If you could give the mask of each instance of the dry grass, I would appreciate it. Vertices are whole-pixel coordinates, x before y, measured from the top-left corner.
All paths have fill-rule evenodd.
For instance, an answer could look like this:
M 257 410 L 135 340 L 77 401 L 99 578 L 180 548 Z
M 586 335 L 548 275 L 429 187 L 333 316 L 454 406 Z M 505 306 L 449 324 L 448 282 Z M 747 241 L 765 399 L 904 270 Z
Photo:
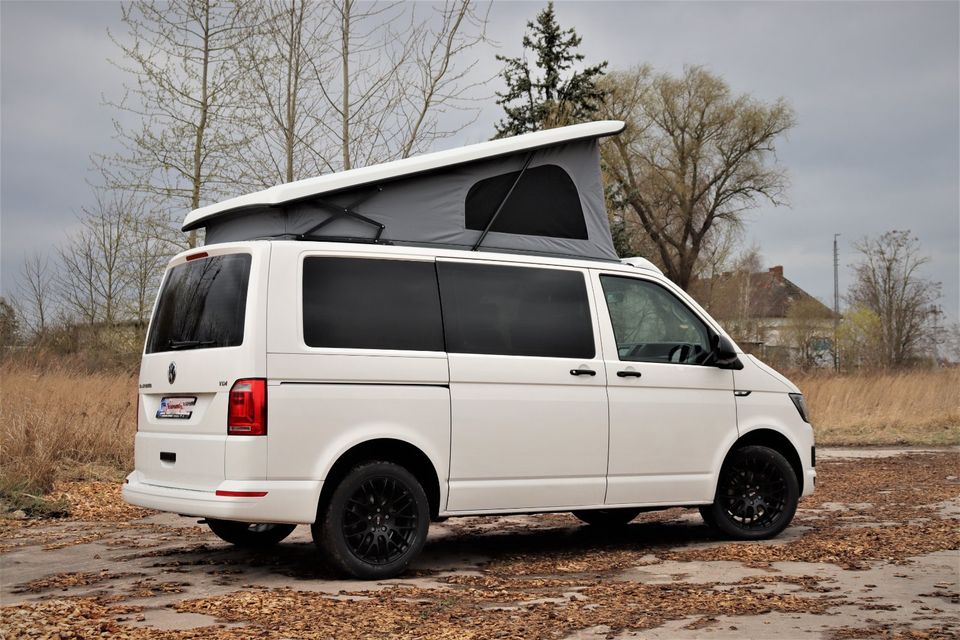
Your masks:
M 48 493 L 56 480 L 91 479 L 118 479 L 132 467 L 136 400 L 136 377 L 126 372 L 88 372 L 72 364 L 42 365 L 26 360 L 8 360 L 0 364 L 0 442 L 0 495 L 10 503 L 28 507 L 33 496 Z M 960 443 L 960 369 L 849 376 L 803 374 L 793 377 L 808 398 L 817 432 L 818 444 L 884 445 L 888 444 L 943 445 Z
M 818 444 L 831 445 L 960 445 L 960 368 L 851 375 L 813 374 L 791 376 L 805 394 L 815 427 Z
M 50 491 L 57 479 L 116 478 L 122 471 L 132 469 L 136 402 L 136 378 L 124 373 L 89 373 L 63 367 L 39 367 L 6 360 L 0 367 L 0 492 L 8 501 L 26 506 L 31 498 Z

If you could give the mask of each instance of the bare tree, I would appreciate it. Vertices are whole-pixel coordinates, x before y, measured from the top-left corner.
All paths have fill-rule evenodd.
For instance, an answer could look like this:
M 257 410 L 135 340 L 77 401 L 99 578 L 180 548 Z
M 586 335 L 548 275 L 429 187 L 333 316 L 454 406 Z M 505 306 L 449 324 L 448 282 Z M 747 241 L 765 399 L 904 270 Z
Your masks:
M 878 359 L 881 366 L 898 367 L 907 365 L 928 350 L 936 340 L 935 331 L 939 310 L 936 304 L 940 297 L 940 284 L 923 277 L 921 270 L 930 260 L 920 254 L 919 240 L 907 230 L 901 231 L 893 230 L 874 238 L 866 237 L 855 243 L 854 248 L 860 253 L 860 260 L 852 266 L 854 270 L 854 281 L 848 293 L 848 300 L 851 306 L 868 310 L 877 316 L 879 322 L 881 355 Z
M 130 211 L 129 226 L 126 232 L 127 238 L 122 251 L 123 268 L 127 279 L 127 292 L 124 297 L 127 302 L 127 312 L 141 329 L 148 321 L 152 306 L 152 301 L 164 269 L 172 254 L 180 248 L 176 243 L 165 220 L 153 215 L 141 203 Z
M 101 318 L 101 308 L 97 293 L 98 260 L 96 250 L 96 242 L 92 237 L 91 231 L 84 226 L 79 231 L 71 235 L 66 242 L 57 249 L 60 263 L 56 279 L 56 288 L 65 319 L 73 323 L 82 323 L 91 325 Z
M 125 248 L 128 244 L 132 208 L 134 204 L 132 194 L 115 191 L 104 192 L 97 189 L 93 208 L 83 208 L 84 218 L 83 222 L 92 240 L 96 258 L 99 266 L 94 281 L 97 295 L 101 302 L 103 320 L 109 324 L 115 323 L 122 310 L 129 277 L 124 260 Z
M 359 150 L 354 148 L 358 141 L 375 139 L 398 102 L 397 92 L 393 90 L 400 69 L 409 52 L 409 43 L 403 42 L 390 31 L 390 22 L 402 20 L 402 9 L 398 3 L 364 5 L 352 0 L 333 0 L 331 18 L 334 23 L 334 35 L 329 41 L 323 58 L 336 60 L 340 78 L 328 78 L 324 69 L 316 68 L 318 79 L 331 109 L 336 115 L 335 121 L 326 125 L 331 137 L 338 139 L 336 146 L 340 152 L 340 170 L 352 169 Z
M 845 369 L 861 368 L 868 369 L 882 366 L 884 349 L 883 344 L 881 322 L 879 316 L 871 310 L 859 307 L 848 308 L 844 315 L 843 320 L 839 327 L 837 336 L 840 361 Z
M 126 257 L 130 247 L 132 219 L 139 213 L 136 195 L 130 192 L 96 189 L 94 193 L 94 205 L 81 209 L 80 228 L 59 251 L 61 265 L 56 278 L 61 299 L 77 318 L 89 324 L 101 321 L 110 325 L 124 319 L 131 276 Z
M 325 120 L 329 107 L 324 103 L 318 82 L 318 71 L 327 71 L 330 62 L 320 59 L 322 42 L 330 36 L 325 13 L 330 10 L 330 5 L 312 0 L 265 0 L 249 4 L 244 15 L 248 35 L 241 48 L 245 72 L 243 109 L 243 124 L 250 138 L 251 146 L 236 158 L 244 170 L 243 183 L 260 187 L 292 181 L 331 170 L 324 151 L 321 123 Z
M 328 140 L 327 162 L 332 170 L 343 170 L 407 156 L 423 150 L 437 140 L 453 135 L 471 122 L 458 121 L 446 127 L 441 125 L 440 114 L 450 111 L 477 111 L 470 96 L 472 90 L 484 83 L 470 81 L 469 77 L 476 64 L 476 59 L 468 61 L 470 51 L 485 42 L 486 15 L 479 15 L 468 0 L 449 2 L 440 9 L 416 3 L 366 4 L 351 0 L 333 0 L 328 18 L 329 33 L 314 71 L 328 109 L 317 116 Z
M 600 112 L 605 117 L 627 121 L 625 133 L 603 141 L 602 154 L 607 174 L 612 178 L 614 196 L 633 214 L 655 250 L 649 257 L 661 266 L 667 276 L 686 290 L 697 274 L 702 252 L 723 227 L 739 225 L 744 213 L 763 199 L 780 205 L 786 185 L 785 172 L 774 163 L 775 141 L 795 124 L 792 110 L 783 99 L 768 105 L 746 95 L 734 96 L 723 80 L 700 67 L 688 67 L 680 78 L 665 73 L 656 75 L 646 66 L 609 74 L 601 85 L 608 97 Z
M 715 292 L 715 296 L 721 299 L 714 301 L 712 308 L 719 306 L 729 311 L 719 313 L 718 317 L 727 317 L 728 329 L 738 340 L 758 344 L 767 343 L 767 335 L 770 328 L 763 322 L 764 310 L 757 303 L 757 276 L 763 272 L 763 260 L 758 248 L 754 246 L 740 254 L 733 265 L 734 277 L 725 291 Z
M 124 146 L 122 153 L 94 158 L 111 187 L 162 197 L 167 207 L 194 208 L 248 186 L 262 187 L 322 173 L 408 156 L 465 127 L 470 121 L 450 116 L 452 111 L 477 112 L 471 96 L 478 83 L 469 79 L 477 61 L 469 54 L 485 40 L 486 15 L 480 15 L 468 0 L 454 0 L 440 7 L 411 3 L 360 3 L 355 0 L 172 0 L 149 0 L 123 6 L 123 20 L 128 33 L 113 38 L 123 55 L 117 66 L 135 77 L 122 101 L 108 103 L 118 109 L 117 136 Z M 196 244 L 196 233 L 190 233 L 189 246 Z
M 52 316 L 54 281 L 53 273 L 49 266 L 49 261 L 36 252 L 25 257 L 22 265 L 17 283 L 17 297 L 15 301 L 15 305 L 20 316 L 21 322 L 29 331 L 33 339 L 41 338 L 45 333 Z
M 476 120 L 480 110 L 470 104 L 478 100 L 467 97 L 471 91 L 484 85 L 485 81 L 470 81 L 469 77 L 477 65 L 477 57 L 467 64 L 460 64 L 478 46 L 486 42 L 485 31 L 489 6 L 484 14 L 475 13 L 470 0 L 457 0 L 446 4 L 441 8 L 430 8 L 434 15 L 420 23 L 412 35 L 417 46 L 413 49 L 411 73 L 401 86 L 407 91 L 401 103 L 402 116 L 399 123 L 401 144 L 399 157 L 406 157 L 424 150 L 433 142 L 453 135 Z M 473 114 L 470 119 L 444 128 L 439 124 L 439 115 L 447 110 L 458 110 Z
M 802 369 L 809 369 L 820 365 L 825 354 L 830 351 L 826 349 L 827 339 L 833 334 L 832 315 L 822 303 L 810 296 L 793 302 L 787 312 L 784 341 L 792 348 L 794 355 L 794 363 Z
M 941 361 L 953 364 L 960 364 L 960 323 L 954 322 L 945 327 L 943 343 L 939 353 Z
M 247 143 L 235 121 L 242 67 L 237 58 L 239 43 L 246 34 L 240 19 L 242 2 L 223 0 L 149 0 L 122 5 L 122 18 L 128 32 L 124 38 L 111 36 L 123 55 L 116 65 L 134 78 L 122 100 L 107 103 L 138 122 L 130 128 L 115 120 L 116 135 L 125 148 L 122 153 L 94 158 L 111 187 L 159 195 L 173 205 L 192 209 L 235 189 L 233 157 Z M 191 232 L 189 246 L 196 245 L 196 232 Z
M 18 344 L 20 336 L 18 313 L 15 309 L 4 297 L 0 297 L 0 349 L 4 349 Z

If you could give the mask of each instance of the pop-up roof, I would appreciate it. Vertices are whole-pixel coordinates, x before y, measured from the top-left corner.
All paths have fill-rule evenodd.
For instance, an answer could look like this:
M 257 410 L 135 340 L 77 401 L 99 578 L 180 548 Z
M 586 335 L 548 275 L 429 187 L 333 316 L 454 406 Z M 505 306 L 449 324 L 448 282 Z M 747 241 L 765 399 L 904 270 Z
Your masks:
M 623 121 L 601 121 L 531 133 L 289 183 L 194 210 L 185 218 L 183 231 L 206 227 L 206 243 L 271 238 L 371 242 L 467 249 L 481 249 L 616 260 L 605 209 L 597 139 L 623 131 Z

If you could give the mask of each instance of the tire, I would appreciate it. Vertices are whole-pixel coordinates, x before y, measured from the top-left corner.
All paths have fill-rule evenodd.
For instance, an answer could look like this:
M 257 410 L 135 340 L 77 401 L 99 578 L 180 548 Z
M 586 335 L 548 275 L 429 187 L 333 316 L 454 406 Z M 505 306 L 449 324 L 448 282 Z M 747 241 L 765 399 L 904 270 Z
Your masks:
M 699 507 L 699 512 L 706 526 L 715 529 L 719 529 L 717 521 L 712 512 L 713 505 L 704 505 Z
M 211 519 L 207 519 L 207 524 L 214 533 L 223 540 L 239 547 L 254 549 L 268 548 L 287 538 L 297 526 L 293 524 L 277 524 L 251 523 Z
M 624 526 L 634 519 L 641 511 L 641 509 L 633 508 L 616 508 L 614 509 L 598 509 L 573 511 L 572 514 L 577 518 L 587 524 L 598 527 L 609 528 Z
M 404 467 L 390 462 L 374 461 L 357 465 L 337 484 L 312 527 L 314 541 L 330 564 L 342 574 L 368 580 L 392 578 L 402 573 L 423 548 L 429 528 L 430 509 L 426 494 L 418 480 Z
M 731 451 L 724 463 L 719 476 L 714 503 L 700 508 L 704 521 L 731 538 L 745 540 L 760 540 L 776 536 L 788 526 L 795 514 L 799 498 L 799 485 L 794 470 L 784 456 L 772 449 L 761 446 L 747 446 Z

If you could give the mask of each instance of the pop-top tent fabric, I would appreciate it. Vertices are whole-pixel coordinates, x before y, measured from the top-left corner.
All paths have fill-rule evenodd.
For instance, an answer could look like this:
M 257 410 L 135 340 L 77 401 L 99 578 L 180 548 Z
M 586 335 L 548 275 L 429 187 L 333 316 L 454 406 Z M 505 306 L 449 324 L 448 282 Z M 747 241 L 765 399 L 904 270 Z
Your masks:
M 620 132 L 624 125 L 617 121 L 603 121 L 527 134 L 287 184 L 193 211 L 184 222 L 183 231 L 205 227 L 207 244 L 266 238 L 289 238 L 351 241 L 529 253 L 596 259 L 618 260 L 608 226 L 600 168 L 598 138 Z

